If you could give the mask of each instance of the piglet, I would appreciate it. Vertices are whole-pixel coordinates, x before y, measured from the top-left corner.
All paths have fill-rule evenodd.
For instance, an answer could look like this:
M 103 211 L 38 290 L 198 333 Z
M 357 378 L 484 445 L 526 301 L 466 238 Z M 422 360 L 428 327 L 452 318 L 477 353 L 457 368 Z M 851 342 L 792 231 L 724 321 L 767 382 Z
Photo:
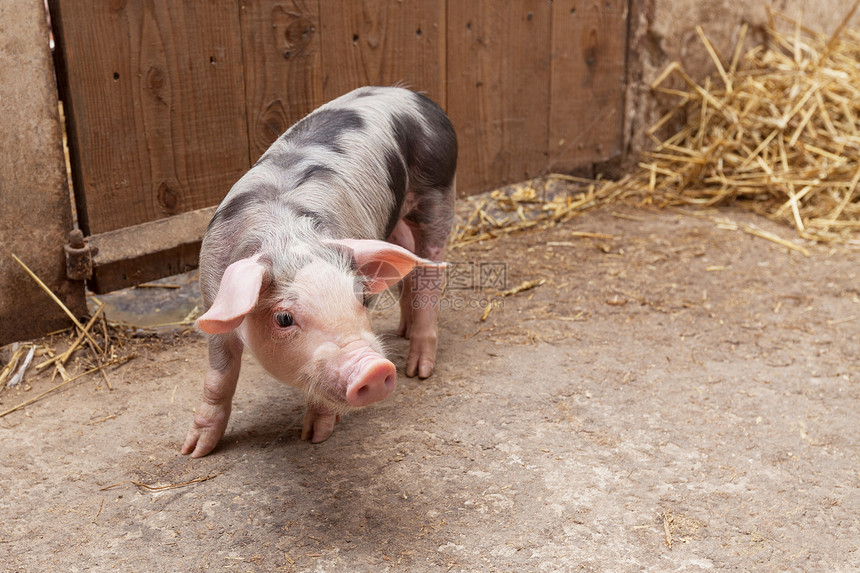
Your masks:
M 245 346 L 273 377 L 303 390 L 308 401 L 301 438 L 316 443 L 327 439 L 343 413 L 385 399 L 395 387 L 396 371 L 371 329 L 365 304 L 369 297 L 403 280 L 399 334 L 410 339 L 405 375 L 427 378 L 434 370 L 437 340 L 437 301 L 442 287 L 439 280 L 413 280 L 423 268 L 438 274 L 453 219 L 457 146 L 454 129 L 442 109 L 425 96 L 402 88 L 362 87 L 322 106 L 288 129 L 232 188 L 217 209 L 205 233 L 200 254 L 200 285 L 206 310 L 196 324 L 208 335 L 209 365 L 204 379 L 203 398 L 180 452 L 203 457 L 215 447 L 227 427 Z

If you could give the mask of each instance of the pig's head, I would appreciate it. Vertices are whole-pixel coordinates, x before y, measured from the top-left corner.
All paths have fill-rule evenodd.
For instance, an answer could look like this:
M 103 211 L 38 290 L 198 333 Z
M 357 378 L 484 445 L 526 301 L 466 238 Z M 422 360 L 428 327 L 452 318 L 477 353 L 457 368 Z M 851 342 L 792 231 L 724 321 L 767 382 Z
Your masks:
M 335 240 L 319 248 L 290 253 L 289 260 L 260 254 L 233 262 L 223 274 L 218 292 L 210 308 L 197 320 L 200 329 L 213 335 L 238 334 L 265 369 L 276 378 L 306 390 L 310 403 L 338 413 L 385 399 L 395 387 L 396 373 L 394 365 L 384 357 L 381 343 L 371 330 L 364 297 L 381 291 L 397 283 L 417 265 L 435 264 L 417 257 L 407 250 L 383 241 L 367 240 Z

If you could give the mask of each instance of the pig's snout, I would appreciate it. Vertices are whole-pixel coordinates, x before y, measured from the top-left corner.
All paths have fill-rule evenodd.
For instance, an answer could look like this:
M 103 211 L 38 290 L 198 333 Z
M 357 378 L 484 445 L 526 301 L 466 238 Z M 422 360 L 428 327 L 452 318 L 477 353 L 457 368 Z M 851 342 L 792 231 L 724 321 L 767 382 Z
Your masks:
M 358 407 L 365 406 L 384 399 L 390 395 L 396 384 L 396 370 L 393 363 L 385 359 L 377 359 L 367 364 L 349 384 L 346 393 L 346 399 L 351 406 Z

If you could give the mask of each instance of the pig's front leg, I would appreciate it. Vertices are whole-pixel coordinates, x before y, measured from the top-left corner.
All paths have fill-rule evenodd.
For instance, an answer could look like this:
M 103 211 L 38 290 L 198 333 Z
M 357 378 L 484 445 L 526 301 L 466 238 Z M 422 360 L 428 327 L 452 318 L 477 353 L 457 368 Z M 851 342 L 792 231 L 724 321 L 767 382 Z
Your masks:
M 181 450 L 181 454 L 190 454 L 194 458 L 204 456 L 213 450 L 224 433 L 228 423 L 240 369 L 243 343 L 234 334 L 224 336 L 212 336 L 209 340 L 209 367 L 204 379 L 203 400 L 196 410 L 192 425 L 187 434 Z
M 309 440 L 313 443 L 318 443 L 327 439 L 333 431 L 336 422 L 340 421 L 340 416 L 324 407 L 308 404 L 304 419 L 301 437 L 302 440 Z

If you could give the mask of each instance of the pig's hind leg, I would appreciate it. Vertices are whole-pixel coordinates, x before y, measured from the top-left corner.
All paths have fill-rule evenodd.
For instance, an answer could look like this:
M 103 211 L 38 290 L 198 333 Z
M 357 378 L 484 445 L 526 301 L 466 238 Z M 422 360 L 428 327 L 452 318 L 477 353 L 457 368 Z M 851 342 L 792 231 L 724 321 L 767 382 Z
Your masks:
M 181 449 L 182 454 L 190 454 L 194 458 L 204 456 L 213 450 L 225 432 L 231 411 L 232 399 L 236 389 L 241 363 L 243 344 L 235 335 L 216 335 L 209 338 L 209 365 L 204 380 L 203 399 L 197 409 L 191 426 Z
M 431 267 L 419 267 L 403 280 L 403 289 L 400 302 L 401 316 L 398 334 L 411 340 L 405 373 L 409 378 L 417 375 L 421 378 L 430 377 L 435 366 L 438 334 L 437 322 L 439 306 L 443 292 L 445 273 L 444 269 Z M 413 209 L 399 222 L 391 240 L 423 258 L 442 263 L 444 259 L 446 244 L 453 224 L 454 204 L 454 190 L 453 182 L 451 188 L 437 189 L 422 189 Z

